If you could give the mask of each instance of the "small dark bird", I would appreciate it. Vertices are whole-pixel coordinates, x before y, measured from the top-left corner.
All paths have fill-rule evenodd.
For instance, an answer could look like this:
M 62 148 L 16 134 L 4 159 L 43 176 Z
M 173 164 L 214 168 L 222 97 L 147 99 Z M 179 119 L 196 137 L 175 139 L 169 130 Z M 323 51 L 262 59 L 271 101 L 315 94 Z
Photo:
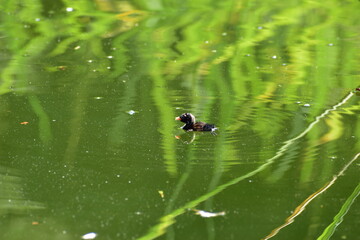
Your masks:
M 190 113 L 184 113 L 178 117 L 175 118 L 175 120 L 178 120 L 185 123 L 185 124 L 182 128 L 183 130 L 190 131 L 210 131 L 212 132 L 216 130 L 217 129 L 214 124 L 209 124 L 202 122 L 197 122 L 195 121 L 195 117 Z

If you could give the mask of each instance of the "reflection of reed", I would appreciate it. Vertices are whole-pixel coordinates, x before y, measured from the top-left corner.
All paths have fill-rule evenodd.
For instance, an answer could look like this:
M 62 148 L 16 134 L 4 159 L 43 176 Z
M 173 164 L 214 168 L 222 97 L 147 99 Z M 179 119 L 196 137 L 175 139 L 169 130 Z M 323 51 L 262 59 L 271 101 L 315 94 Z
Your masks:
M 181 207 L 164 216 L 160 219 L 160 223 L 151 228 L 148 233 L 139 239 L 154 239 L 159 236 L 163 235 L 168 227 L 175 223 L 175 218 L 181 215 L 187 211 L 187 209 L 193 209 L 199 204 L 205 201 L 221 192 L 229 187 L 238 183 L 263 171 L 269 166 L 274 163 L 274 161 L 284 155 L 288 148 L 298 140 L 304 136 L 323 118 L 331 112 L 335 110 L 347 102 L 354 94 L 351 91 L 342 101 L 331 108 L 326 110 L 320 115 L 301 133 L 295 137 L 291 139 L 286 141 L 282 147 L 277 151 L 276 155 L 269 159 L 263 164 L 256 169 L 246 174 L 236 178 L 215 188 L 215 189 L 201 196 L 194 200 L 189 202 Z M 355 156 L 355 158 L 346 165 L 339 173 L 339 175 L 343 174 L 344 172 L 351 164 L 360 154 L 360 153 Z M 327 185 L 332 186 L 328 183 L 325 187 L 321 189 L 316 193 L 309 197 L 310 200 L 318 195 L 323 191 L 327 189 Z M 331 181 L 335 181 L 334 179 Z
M 336 216 L 334 216 L 333 221 L 323 232 L 317 239 L 319 240 L 326 239 L 330 239 L 331 235 L 332 236 L 336 229 L 340 224 L 343 220 L 344 215 L 347 213 L 351 206 L 354 202 L 357 197 L 359 196 L 360 192 L 360 183 L 359 183 L 353 192 L 347 199 L 345 203 L 343 204 L 340 210 Z
M 4 166 L 0 166 L 0 199 L 0 215 L 9 214 L 24 214 L 28 212 L 26 211 L 33 210 L 38 210 L 46 208 L 42 203 L 31 201 L 27 199 L 23 190 L 22 178 L 18 176 L 15 176 L 15 174 L 19 174 L 19 172 L 13 173 L 15 172 L 10 169 Z
M 264 238 L 262 239 L 269 239 L 276 235 L 281 229 L 291 224 L 297 216 L 299 216 L 305 209 L 305 208 L 310 202 L 323 193 L 335 183 L 339 176 L 342 176 L 347 169 L 360 155 L 360 153 L 359 153 L 355 155 L 355 157 L 348 162 L 337 175 L 335 175 L 331 181 L 327 183 L 321 188 L 317 191 L 312 194 L 304 201 L 294 210 L 293 214 L 286 219 L 284 224 L 276 228 L 268 235 Z
M 160 119 L 160 125 L 163 126 L 157 130 L 162 134 L 161 144 L 163 148 L 166 167 L 167 172 L 173 176 L 177 174 L 176 158 L 175 153 L 175 144 L 174 139 L 171 133 L 173 129 L 173 123 L 169 123 L 168 120 L 173 118 L 174 114 L 167 99 L 166 82 L 164 78 L 156 71 L 152 74 L 155 87 L 153 89 L 152 93 L 153 99 L 156 104 L 158 108 Z M 154 69 L 159 67 L 156 63 Z
M 28 98 L 30 104 L 35 114 L 37 115 L 39 123 L 39 136 L 41 140 L 44 144 L 49 144 L 49 143 L 52 139 L 52 135 L 49 117 L 46 112 L 42 106 L 40 101 L 37 96 L 31 94 Z

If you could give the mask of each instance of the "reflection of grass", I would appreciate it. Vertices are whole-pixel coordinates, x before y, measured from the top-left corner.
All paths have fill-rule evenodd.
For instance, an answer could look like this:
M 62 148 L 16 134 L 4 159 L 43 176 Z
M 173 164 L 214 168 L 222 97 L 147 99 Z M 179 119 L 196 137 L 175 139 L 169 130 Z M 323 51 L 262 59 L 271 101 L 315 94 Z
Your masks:
M 360 152 L 356 156 L 348 162 L 336 176 L 334 176 L 332 180 L 324 185 L 324 186 L 314 193 L 312 194 L 295 209 L 291 215 L 286 219 L 284 224 L 276 228 L 267 236 L 263 239 L 269 239 L 273 237 L 283 228 L 289 225 L 294 222 L 295 218 L 301 214 L 305 209 L 305 207 L 309 204 L 321 194 L 328 190 L 336 181 L 338 177 L 342 176 L 350 165 L 357 160 L 360 155 Z M 322 235 L 317 239 L 328 239 L 333 233 L 338 225 L 342 222 L 342 218 L 347 212 L 353 202 L 360 192 L 360 185 L 358 185 L 353 193 L 345 203 L 342 207 L 338 215 L 334 217 L 334 222 L 327 227 Z
M 44 144 L 49 144 L 49 141 L 52 140 L 52 135 L 50 123 L 50 120 L 47 114 L 43 108 L 40 101 L 37 97 L 32 95 L 33 96 L 29 96 L 29 102 L 33 110 L 36 114 L 38 118 L 39 122 L 39 136 L 41 140 Z
M 354 95 L 351 91 L 342 101 L 331 108 L 326 110 L 313 121 L 305 130 L 295 137 L 291 139 L 286 141 L 283 146 L 279 149 L 276 155 L 266 161 L 266 162 L 256 169 L 242 176 L 236 178 L 228 182 L 217 187 L 213 190 L 188 203 L 168 214 L 160 218 L 160 223 L 151 228 L 149 232 L 139 239 L 153 239 L 162 235 L 163 235 L 168 227 L 175 223 L 175 218 L 186 212 L 189 209 L 193 209 L 199 204 L 205 201 L 221 192 L 229 187 L 242 181 L 259 173 L 263 171 L 277 159 L 284 155 L 288 148 L 293 144 L 299 139 L 303 137 L 322 119 L 331 112 L 335 110 L 347 102 Z
M 340 225 L 343 220 L 343 218 L 349 210 L 351 206 L 354 202 L 357 197 L 359 196 L 360 192 L 360 184 L 358 184 L 356 188 L 355 188 L 353 192 L 348 198 L 341 208 L 338 214 L 334 217 L 334 221 L 330 224 L 318 238 L 318 240 L 328 239 L 332 236 L 336 229 L 338 225 Z

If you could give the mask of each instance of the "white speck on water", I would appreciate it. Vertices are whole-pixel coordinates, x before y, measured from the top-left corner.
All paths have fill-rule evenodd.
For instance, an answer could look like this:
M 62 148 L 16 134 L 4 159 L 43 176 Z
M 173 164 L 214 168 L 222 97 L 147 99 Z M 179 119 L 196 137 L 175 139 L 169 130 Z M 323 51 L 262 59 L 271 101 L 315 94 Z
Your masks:
M 104 98 L 99 96 L 98 97 L 94 97 L 94 99 L 99 100 Z
M 214 50 L 211 51 L 214 53 L 216 53 L 218 51 L 214 49 Z
M 109 66 L 106 68 L 110 70 L 112 68 Z
M 224 32 L 223 31 L 222 36 L 227 36 L 227 34 L 228 33 Z
M 73 49 L 75 50 L 79 50 L 81 47 L 82 46 L 77 46 Z
M 275 59 L 278 57 L 275 55 L 270 58 Z
M 93 60 L 89 60 L 86 62 L 91 63 L 93 62 Z
M 263 26 L 258 26 L 257 29 L 261 30 L 262 28 L 263 30 Z
M 108 59 L 112 59 L 114 57 L 112 56 L 107 56 Z
M 311 105 L 307 103 L 307 104 L 302 105 L 305 107 L 310 107 Z
M 334 44 L 333 43 L 329 43 L 328 46 L 334 46 Z
M 35 18 L 35 22 L 36 21 L 38 22 L 42 20 L 39 18 Z
M 131 184 L 131 181 L 128 181 L 129 184 Z
M 120 176 L 120 174 L 115 175 L 119 178 Z
M 97 235 L 95 232 L 89 232 L 91 233 L 84 234 L 82 237 L 82 239 L 95 239 Z
M 71 7 L 70 7 L 66 8 L 67 13 L 68 12 L 71 12 L 75 10 Z
M 247 54 L 244 56 L 249 57 L 251 56 L 251 54 Z
M 196 215 L 200 215 L 201 217 L 208 218 L 220 216 L 224 216 L 225 214 L 224 210 L 223 212 L 212 213 L 214 212 L 209 212 L 201 210 L 195 210 L 196 214 L 195 212 Z
M 133 110 L 129 110 L 127 113 L 130 115 L 134 115 L 136 112 Z
M 282 66 L 287 66 L 287 64 L 285 63 L 283 63 Z
M 209 44 L 209 41 L 205 41 L 205 44 Z

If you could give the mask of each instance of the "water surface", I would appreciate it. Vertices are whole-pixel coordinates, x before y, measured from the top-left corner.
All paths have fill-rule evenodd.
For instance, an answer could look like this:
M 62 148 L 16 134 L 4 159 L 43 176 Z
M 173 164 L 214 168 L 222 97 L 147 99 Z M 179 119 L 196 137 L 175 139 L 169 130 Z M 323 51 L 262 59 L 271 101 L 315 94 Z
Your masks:
M 359 2 L 335 1 L 324 6 L 311 2 L 289 1 L 285 3 L 244 1 L 196 1 L 179 3 L 175 1 L 119 1 L 95 2 L 82 0 L 75 2 L 46 2 L 19 3 L 12 1 L 1 5 L 0 47 L 0 118 L 0 199 L 1 239 L 81 239 L 85 234 L 95 232 L 97 239 L 352 239 L 358 238 L 359 200 L 359 93 L 353 90 L 359 86 Z M 185 132 L 174 118 L 185 112 L 192 112 L 199 120 L 215 124 L 218 128 L 217 134 Z

